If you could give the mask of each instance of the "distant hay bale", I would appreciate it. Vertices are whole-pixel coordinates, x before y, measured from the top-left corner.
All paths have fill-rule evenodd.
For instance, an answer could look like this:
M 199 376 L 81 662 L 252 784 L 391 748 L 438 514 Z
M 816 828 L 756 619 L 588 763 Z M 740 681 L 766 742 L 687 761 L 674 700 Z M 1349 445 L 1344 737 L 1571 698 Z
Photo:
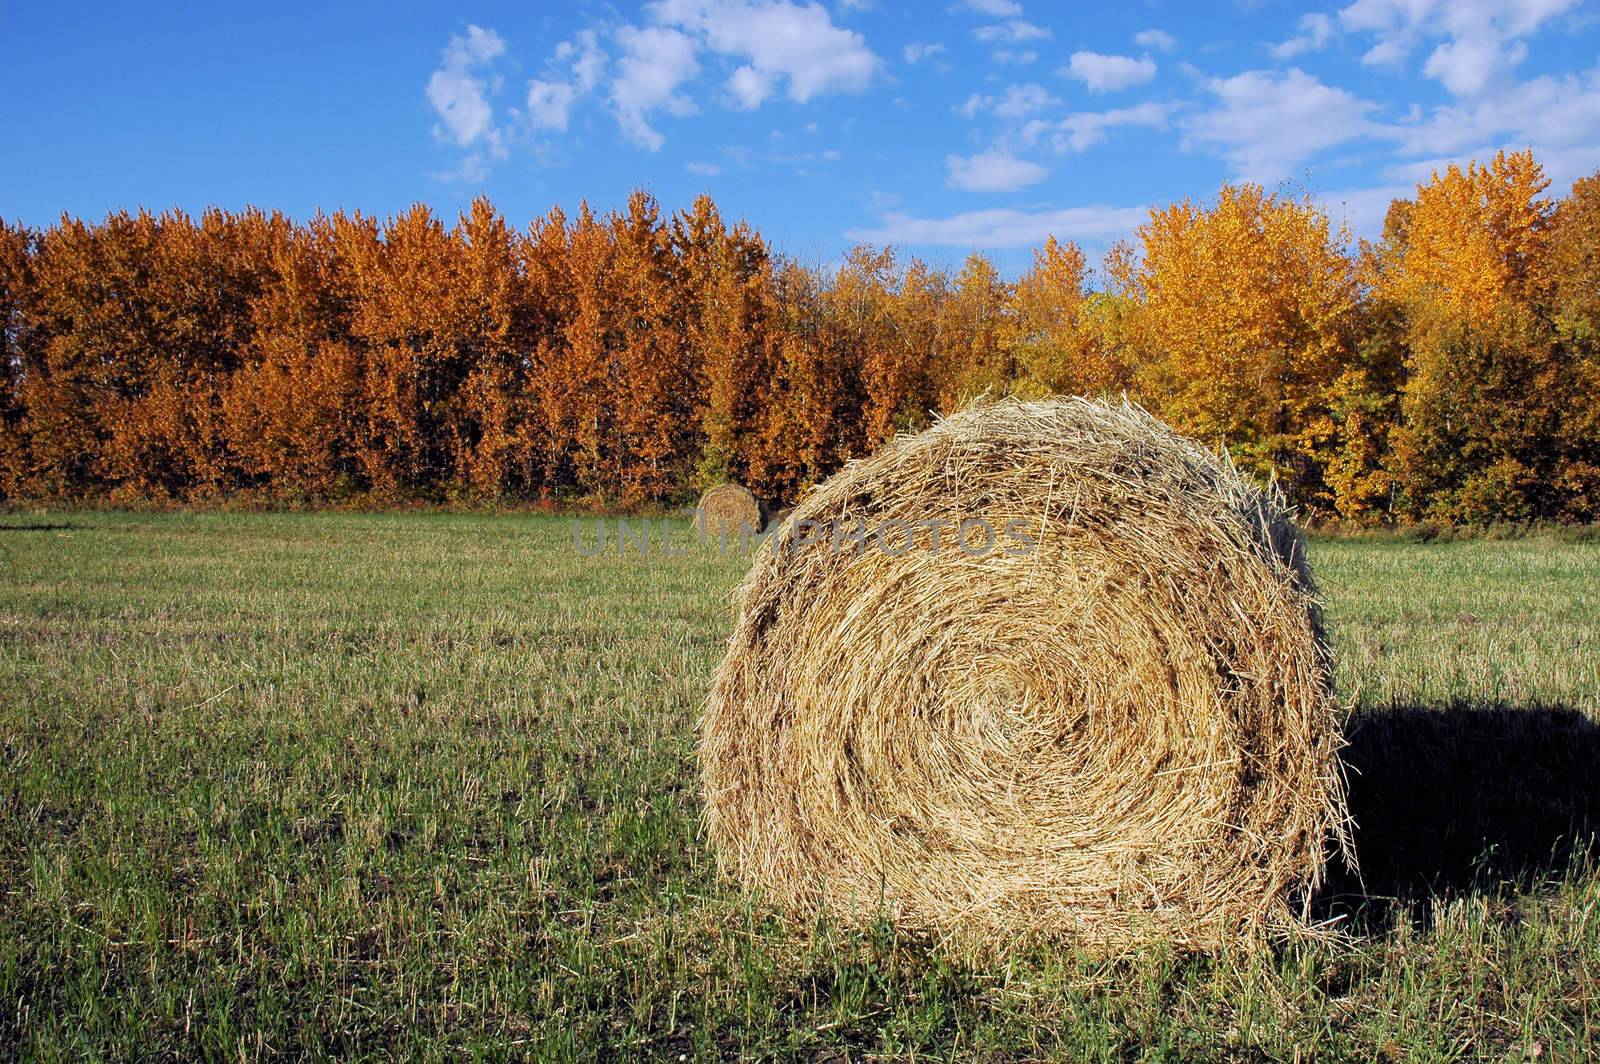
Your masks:
M 713 486 L 702 495 L 696 510 L 695 529 L 704 540 L 734 540 L 759 533 L 763 527 L 763 511 L 759 502 L 752 493 L 738 484 L 729 482 Z
M 699 727 L 706 825 L 725 871 L 800 918 L 825 910 L 848 923 L 887 913 L 902 925 L 986 947 L 1048 937 L 1113 950 L 1160 938 L 1203 949 L 1299 925 L 1295 906 L 1321 878 L 1327 849 L 1344 836 L 1345 811 L 1330 660 L 1302 546 L 1278 492 L 1254 488 L 1228 464 L 1134 406 L 1075 400 L 985 402 L 846 468 L 802 499 L 785 530 L 764 543 L 740 592 L 739 618 Z

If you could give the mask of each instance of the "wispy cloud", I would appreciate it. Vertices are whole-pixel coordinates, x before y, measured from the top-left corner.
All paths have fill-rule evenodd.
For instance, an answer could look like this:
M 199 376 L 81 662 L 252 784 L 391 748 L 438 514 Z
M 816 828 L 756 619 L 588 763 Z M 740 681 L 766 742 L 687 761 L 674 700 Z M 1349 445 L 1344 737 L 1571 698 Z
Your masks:
M 647 8 L 654 22 L 676 27 L 694 35 L 710 51 L 745 62 L 734 72 L 727 87 L 742 108 L 758 107 L 782 85 L 785 96 L 801 104 L 828 93 L 861 91 L 869 86 L 883 66 L 860 33 L 835 25 L 827 9 L 816 3 L 797 4 L 782 0 L 757 3 L 746 0 L 659 0 Z
M 1107 131 L 1119 127 L 1165 128 L 1169 115 L 1168 105 L 1147 101 L 1133 107 L 1097 112 L 1075 112 L 1055 122 L 1039 120 L 1032 121 L 1024 127 L 1023 134 L 1029 144 L 1044 140 L 1058 153 L 1085 151 L 1107 139 Z
M 1060 105 L 1061 101 L 1052 95 L 1041 85 L 1034 83 L 1010 85 L 1003 94 L 995 95 L 972 94 L 963 104 L 956 108 L 956 113 L 966 118 L 972 118 L 982 111 L 988 111 L 1001 118 L 1019 118 Z
M 1006 18 L 1020 16 L 1023 10 L 1021 4 L 1010 0 L 966 0 L 965 6 L 975 12 L 994 18 Z
M 1186 119 L 1182 126 L 1189 143 L 1218 151 L 1231 164 L 1237 177 L 1269 184 L 1291 176 L 1296 166 L 1324 150 L 1377 131 L 1368 116 L 1377 106 L 1340 88 L 1330 86 L 1296 67 L 1286 72 L 1251 71 L 1233 77 L 1206 81 L 1206 88 L 1216 99 L 1216 106 Z
M 973 33 L 974 38 L 980 42 L 991 44 L 1018 44 L 1052 38 L 1052 32 L 1048 29 L 1022 19 L 1013 19 L 1005 22 L 978 27 Z
M 1288 60 L 1305 53 L 1322 50 L 1333 39 L 1335 28 L 1333 19 L 1327 15 L 1318 13 L 1309 13 L 1299 18 L 1297 35 L 1282 42 L 1271 49 L 1272 57 L 1279 60 Z
M 1156 63 L 1147 56 L 1136 59 L 1128 56 L 1102 54 L 1089 51 L 1077 51 L 1071 56 L 1068 65 L 1060 72 L 1085 84 L 1091 92 L 1101 93 L 1120 90 L 1152 80 L 1157 72 Z
M 1499 147 L 1533 148 L 1554 181 L 1563 184 L 1600 166 L 1600 65 L 1580 75 L 1536 77 L 1507 87 L 1499 93 L 1442 106 L 1408 121 L 1387 127 L 1384 134 L 1397 140 L 1401 155 L 1429 160 L 1447 160 L 1489 155 Z
M 955 189 L 974 192 L 1008 192 L 1036 184 L 1049 176 L 1049 172 L 1045 167 L 1017 157 L 1005 151 L 996 149 L 968 157 L 949 155 L 946 159 L 949 186 Z
M 559 44 L 539 76 L 527 82 L 527 123 L 536 133 L 566 130 L 574 107 L 592 95 L 605 100 L 627 140 L 655 152 L 666 142 L 656 123 L 656 115 L 687 116 L 701 111 L 697 98 L 719 95 L 725 106 L 753 112 L 778 94 L 800 104 L 826 94 L 864 91 L 884 68 L 861 34 L 835 24 L 829 10 L 816 3 L 795 3 L 790 0 L 657 0 L 646 5 L 640 22 L 591 26 Z M 707 68 L 727 71 L 718 90 L 704 94 L 696 84 Z M 907 47 L 908 61 L 920 61 L 942 50 L 942 44 L 920 44 Z M 469 92 L 462 107 L 475 106 Z
M 943 217 L 920 217 L 898 212 L 885 213 L 877 226 L 848 230 L 847 239 L 878 244 L 902 244 L 964 248 L 1019 248 L 1039 245 L 1050 235 L 1096 246 L 1127 236 L 1148 218 L 1149 210 L 1144 206 L 1128 207 L 1082 206 L 1062 209 L 1025 210 L 1004 208 L 969 211 Z
M 466 34 L 453 36 L 444 51 L 440 68 L 433 72 L 426 86 L 426 94 L 439 120 L 435 134 L 464 148 L 483 141 L 497 154 L 503 151 L 501 135 L 494 125 L 493 109 L 487 97 L 488 84 L 483 75 L 492 62 L 505 54 L 505 43 L 494 30 L 469 24 Z
M 1170 52 L 1175 48 L 1178 42 L 1172 34 L 1159 29 L 1148 29 L 1135 34 L 1134 40 L 1140 47 L 1163 52 Z
M 571 41 L 561 41 L 556 47 L 544 77 L 531 79 L 528 86 L 527 107 L 530 124 L 535 131 L 564 131 L 568 125 L 570 113 L 575 104 L 594 90 L 603 77 L 607 56 L 601 48 L 596 30 L 585 29 L 578 32 Z
M 1338 12 L 1339 23 L 1348 31 L 1373 35 L 1375 42 L 1363 57 L 1368 65 L 1397 67 L 1405 63 L 1416 48 L 1425 42 L 1438 41 L 1424 61 L 1423 72 L 1439 81 L 1456 97 L 1475 96 L 1504 83 L 1528 54 L 1524 39 L 1555 17 L 1574 9 L 1578 0 L 1356 0 Z
M 610 100 L 619 125 L 632 141 L 652 151 L 660 150 L 664 137 L 650 125 L 650 117 L 657 109 L 679 116 L 695 113 L 696 107 L 692 101 L 677 89 L 700 71 L 694 42 L 686 35 L 674 29 L 659 27 L 640 28 L 629 25 L 618 28 L 615 37 L 622 50 L 617 73 L 611 85 Z

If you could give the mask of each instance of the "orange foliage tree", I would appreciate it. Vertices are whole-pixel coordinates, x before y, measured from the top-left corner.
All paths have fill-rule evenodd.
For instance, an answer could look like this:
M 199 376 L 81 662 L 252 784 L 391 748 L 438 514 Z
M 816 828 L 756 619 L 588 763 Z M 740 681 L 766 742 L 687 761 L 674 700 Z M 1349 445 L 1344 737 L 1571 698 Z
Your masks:
M 336 253 L 338 230 L 348 222 L 319 216 L 306 226 L 283 233 L 270 247 L 270 280 L 252 305 L 253 335 L 222 399 L 223 418 L 244 488 L 282 502 L 316 502 L 356 494 L 356 424 L 365 411 L 360 353 L 350 334 L 351 290 L 349 276 Z
M 419 206 L 387 221 L 342 212 L 300 224 L 261 211 L 111 215 L 95 225 L 67 217 L 40 232 L 0 222 L 0 492 L 11 498 L 105 498 L 127 502 L 205 501 L 230 494 L 278 504 L 546 499 L 643 504 L 681 501 L 721 478 L 739 478 L 773 501 L 790 501 L 845 462 L 981 393 L 1127 393 L 1263 477 L 1277 477 L 1310 515 L 1362 523 L 1428 517 L 1457 522 L 1600 519 L 1600 174 L 1553 201 L 1538 163 L 1525 152 L 1443 172 L 1391 207 L 1380 241 L 1355 248 L 1310 201 L 1228 184 L 1211 204 L 1182 203 L 1154 211 L 1133 242 L 1112 247 L 1097 291 L 1081 248 L 1049 238 L 1015 281 L 975 253 L 953 274 L 887 248 L 855 247 L 833 272 L 777 256 L 746 222 L 729 225 L 706 196 L 670 218 L 642 191 L 613 213 L 550 211 L 519 233 L 482 198 L 452 223 Z
M 23 389 L 29 378 L 30 365 L 38 365 L 36 316 L 30 305 L 34 294 L 33 267 L 34 235 L 24 227 L 0 222 L 0 492 L 9 495 L 24 494 L 31 483 L 28 442 L 22 431 L 27 407 Z

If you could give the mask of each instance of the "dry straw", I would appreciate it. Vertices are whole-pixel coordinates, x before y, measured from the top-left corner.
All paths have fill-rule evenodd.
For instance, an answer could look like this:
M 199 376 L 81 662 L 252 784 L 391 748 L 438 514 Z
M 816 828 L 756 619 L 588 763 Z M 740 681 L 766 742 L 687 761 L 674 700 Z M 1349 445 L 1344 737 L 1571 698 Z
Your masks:
M 701 496 L 696 512 L 695 523 L 698 533 L 705 539 L 734 539 L 761 532 L 763 525 L 762 508 L 755 496 L 742 486 L 732 482 L 714 485 Z
M 1045 937 L 1113 951 L 1158 938 L 1205 949 L 1300 925 L 1301 903 L 1321 878 L 1326 850 L 1343 837 L 1345 815 L 1329 657 L 1301 544 L 1277 491 L 1254 488 L 1227 463 L 1134 406 L 1071 400 L 985 402 L 844 469 L 801 501 L 789 527 L 847 529 L 898 520 L 923 528 L 916 550 L 884 551 L 873 541 L 781 534 L 765 542 L 741 590 L 739 619 L 700 725 L 706 825 L 726 871 L 793 914 L 860 920 L 887 913 L 902 925 L 985 947 Z M 974 554 L 956 545 L 955 523 L 971 519 L 1023 529 L 1038 547 Z M 945 531 L 935 548 L 929 522 Z

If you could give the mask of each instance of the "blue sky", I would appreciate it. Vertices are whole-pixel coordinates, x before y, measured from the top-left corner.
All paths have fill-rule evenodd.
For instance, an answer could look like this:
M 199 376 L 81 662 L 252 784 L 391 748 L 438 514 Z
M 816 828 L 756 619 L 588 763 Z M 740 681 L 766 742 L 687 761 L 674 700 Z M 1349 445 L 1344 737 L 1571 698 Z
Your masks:
M 983 249 L 1014 274 L 1048 231 L 1097 252 L 1134 229 L 1148 208 L 1188 196 L 1208 198 L 1226 178 L 1308 190 L 1362 236 L 1376 231 L 1386 204 L 1434 167 L 1508 147 L 1533 147 L 1560 191 L 1600 166 L 1600 6 L 1565 0 L 1362 0 L 1309 8 L 1257 1 L 1212 7 L 1149 0 L 1069 6 L 1029 0 L 974 0 L 901 6 L 884 0 L 666 0 L 638 5 L 568 4 L 293 4 L 140 9 L 133 5 L 8 4 L 0 23 L 9 47 L 0 71 L 6 150 L 0 161 L 0 216 L 42 226 L 64 212 L 93 218 L 113 209 L 261 205 L 298 216 L 345 207 L 385 217 L 421 200 L 450 217 L 483 191 L 520 227 L 553 204 L 614 207 L 643 185 L 672 210 L 709 191 L 729 216 L 749 218 L 781 251 L 825 264 L 857 240 L 892 244 L 942 264 Z

